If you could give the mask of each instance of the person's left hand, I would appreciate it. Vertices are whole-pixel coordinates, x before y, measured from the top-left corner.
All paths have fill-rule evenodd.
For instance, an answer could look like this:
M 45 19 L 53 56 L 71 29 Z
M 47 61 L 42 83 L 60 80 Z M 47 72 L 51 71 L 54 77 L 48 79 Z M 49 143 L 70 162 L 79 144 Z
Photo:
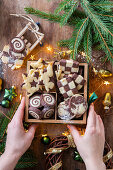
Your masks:
M 19 159 L 30 146 L 32 141 L 34 137 L 35 132 L 37 125 L 31 125 L 28 131 L 29 132 L 25 132 L 23 125 L 23 120 L 25 104 L 25 99 L 23 96 L 21 103 L 12 120 L 9 124 L 8 127 L 7 134 L 7 138 L 5 151 L 6 155 L 14 155 L 15 158 Z

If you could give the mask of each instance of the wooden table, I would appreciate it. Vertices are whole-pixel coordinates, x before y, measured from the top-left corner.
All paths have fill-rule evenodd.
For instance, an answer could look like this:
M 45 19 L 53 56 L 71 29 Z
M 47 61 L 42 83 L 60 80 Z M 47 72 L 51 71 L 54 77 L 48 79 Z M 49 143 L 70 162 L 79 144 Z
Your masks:
M 47 0 L 23 0 L 4 0 L 0 0 L 0 50 L 2 50 L 3 46 L 9 42 L 11 38 L 15 36 L 25 26 L 25 22 L 23 19 L 19 19 L 9 15 L 9 14 L 14 13 L 24 13 L 24 7 L 31 6 L 38 9 L 46 11 L 50 11 L 52 12 L 56 6 L 58 2 L 59 1 L 52 1 L 48 2 Z M 36 168 L 28 168 L 28 170 L 32 169 L 35 170 L 43 170 L 44 168 L 44 158 L 43 153 L 45 148 L 44 147 L 40 142 L 41 134 L 45 134 L 46 133 L 51 136 L 59 135 L 67 129 L 66 125 L 57 125 L 51 124 L 53 125 L 45 124 L 40 124 L 38 129 L 36 135 L 37 136 L 33 142 L 31 147 L 34 151 L 36 154 L 38 163 L 38 167 Z M 54 47 L 56 47 L 56 42 L 61 39 L 64 39 L 69 38 L 72 32 L 72 29 L 66 26 L 61 28 L 58 24 L 52 23 L 49 22 L 38 18 L 33 16 L 33 18 L 41 23 L 42 30 L 45 35 L 44 42 L 45 40 L 45 44 L 49 44 L 53 46 Z M 112 149 L 113 149 L 113 114 L 109 116 L 104 116 L 104 112 L 103 108 L 102 101 L 104 98 L 106 92 L 110 92 L 113 98 L 113 85 L 104 85 L 95 93 L 99 96 L 95 104 L 95 109 L 98 115 L 99 114 L 100 114 L 104 122 L 107 142 L 109 143 Z M 4 80 L 4 88 L 8 88 L 14 85 L 17 87 L 18 96 L 16 100 L 20 101 L 19 100 L 19 94 L 23 92 L 21 92 L 22 77 L 22 73 L 26 71 L 26 66 L 18 70 L 12 71 L 8 69 L 6 65 L 2 64 L 0 66 L 0 75 Z M 83 170 L 85 169 L 84 165 L 73 160 L 72 155 L 72 150 L 70 150 L 65 152 L 63 159 L 63 169 L 66 170 L 71 169 L 69 170 L 74 170 L 78 169 Z M 90 73 L 89 89 L 90 93 L 96 90 L 100 83 L 101 83 L 99 78 L 94 79 L 91 72 Z M 41 47 L 39 46 L 34 50 L 34 54 L 35 53 L 39 51 Z M 46 54 L 42 53 L 38 55 L 36 59 L 40 56 L 44 56 L 44 58 Z M 113 67 L 109 65 L 108 64 L 109 71 L 110 69 L 113 73 Z M 109 81 L 113 81 L 113 77 L 108 79 Z M 7 112 L 7 109 L 3 109 L 4 112 Z M 0 98 L 1 100 L 2 98 L 2 94 Z M 50 54 L 48 57 L 51 58 Z M 113 113 L 112 109 L 111 113 Z

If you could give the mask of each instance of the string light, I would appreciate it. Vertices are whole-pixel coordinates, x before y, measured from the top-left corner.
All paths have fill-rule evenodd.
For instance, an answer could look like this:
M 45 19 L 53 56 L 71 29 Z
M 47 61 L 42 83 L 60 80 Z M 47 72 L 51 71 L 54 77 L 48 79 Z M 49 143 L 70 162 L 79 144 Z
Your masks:
M 104 84 L 106 85 L 113 84 L 109 82 L 107 82 L 109 81 L 104 81 Z
M 46 47 L 47 51 L 52 52 L 53 50 L 54 49 L 50 46 L 48 46 Z
M 35 56 L 33 55 L 31 55 L 30 59 L 33 60 L 35 59 Z

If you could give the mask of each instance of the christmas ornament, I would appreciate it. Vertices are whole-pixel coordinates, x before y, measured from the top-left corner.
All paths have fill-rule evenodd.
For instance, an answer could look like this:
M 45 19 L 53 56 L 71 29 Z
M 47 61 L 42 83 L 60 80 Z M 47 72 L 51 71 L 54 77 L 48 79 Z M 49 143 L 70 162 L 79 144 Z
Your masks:
M 17 97 L 17 95 L 15 91 L 16 87 L 14 86 L 13 86 L 8 90 L 9 89 L 5 89 L 4 99 L 6 99 L 10 101 L 11 101 L 15 98 L 13 97 Z
M 0 92 L 2 89 L 2 79 L 0 77 Z
M 0 102 L 0 105 L 5 108 L 9 108 L 10 104 L 11 103 L 7 100 L 2 100 L 2 102 Z
M 90 96 L 88 104 L 90 107 L 90 104 L 94 102 L 98 97 L 94 91 Z
M 102 69 L 98 71 L 94 68 L 93 69 L 93 70 L 96 76 L 97 75 L 98 75 L 104 78 L 109 77 L 113 76 L 112 75 L 112 73 L 110 71 Z
M 42 135 L 41 142 L 42 144 L 46 145 L 50 144 L 51 139 L 50 138 L 50 137 L 46 135 Z
M 111 94 L 110 93 L 106 93 L 105 96 L 103 103 L 105 111 L 108 111 L 110 109 L 111 103 Z
M 76 149 L 74 152 L 74 160 L 78 161 L 83 162 L 83 160 L 80 155 L 78 151 Z

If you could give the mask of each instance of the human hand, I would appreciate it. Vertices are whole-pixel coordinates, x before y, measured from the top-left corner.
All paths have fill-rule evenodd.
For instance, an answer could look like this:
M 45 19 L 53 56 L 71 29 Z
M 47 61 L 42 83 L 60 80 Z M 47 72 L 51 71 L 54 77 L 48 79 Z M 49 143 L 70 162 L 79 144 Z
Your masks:
M 94 110 L 94 106 L 92 103 L 89 110 L 89 114 L 87 124 L 86 131 L 84 135 L 85 136 L 80 136 L 80 135 L 76 127 L 72 125 L 68 125 L 68 129 L 69 128 L 72 135 L 74 139 L 74 141 L 77 147 L 77 149 L 80 154 L 86 165 L 86 168 L 92 170 L 101 170 L 105 169 L 105 166 L 103 162 L 103 154 L 105 139 L 104 126 L 102 121 L 99 115 L 98 116 Z
M 34 137 L 35 132 L 37 125 L 31 125 L 28 131 L 29 132 L 25 132 L 23 125 L 23 120 L 25 104 L 25 99 L 23 96 L 21 103 L 12 120 L 9 124 L 8 126 L 7 135 L 6 145 L 5 152 L 7 156 L 12 155 L 17 159 L 19 159 L 30 146 L 32 141 Z

